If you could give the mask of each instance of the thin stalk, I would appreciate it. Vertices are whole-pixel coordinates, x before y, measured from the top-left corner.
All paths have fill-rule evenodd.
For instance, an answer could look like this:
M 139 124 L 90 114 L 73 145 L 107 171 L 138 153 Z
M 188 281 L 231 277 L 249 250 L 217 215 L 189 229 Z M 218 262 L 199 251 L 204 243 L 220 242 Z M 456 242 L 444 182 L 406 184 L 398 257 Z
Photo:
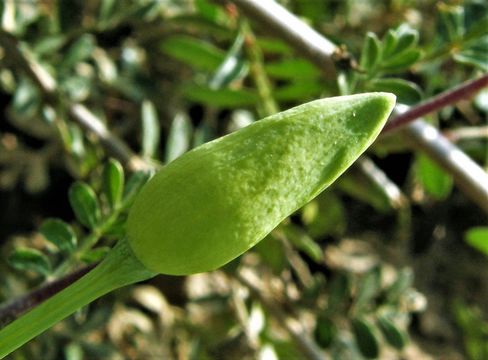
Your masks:
M 446 106 L 451 105 L 463 99 L 469 98 L 488 85 L 488 74 L 486 74 L 474 80 L 468 81 L 452 89 L 450 89 L 435 96 L 424 102 L 412 107 L 389 121 L 385 126 L 382 131 L 383 134 L 397 129 L 402 126 L 428 114 L 437 111 Z
M 3 358 L 33 338 L 82 307 L 102 296 L 118 288 L 153 277 L 155 274 L 146 269 L 135 257 L 126 239 L 121 239 L 104 260 L 90 272 L 69 286 L 10 324 L 0 331 L 0 358 Z
M 262 116 L 267 116 L 275 114 L 279 111 L 278 105 L 272 95 L 272 85 L 264 68 L 263 59 L 263 55 L 261 49 L 256 42 L 256 38 L 247 21 L 243 20 L 241 27 L 243 33 L 245 37 L 245 42 L 244 42 L 246 53 L 250 62 L 250 71 L 253 79 L 260 99 Z

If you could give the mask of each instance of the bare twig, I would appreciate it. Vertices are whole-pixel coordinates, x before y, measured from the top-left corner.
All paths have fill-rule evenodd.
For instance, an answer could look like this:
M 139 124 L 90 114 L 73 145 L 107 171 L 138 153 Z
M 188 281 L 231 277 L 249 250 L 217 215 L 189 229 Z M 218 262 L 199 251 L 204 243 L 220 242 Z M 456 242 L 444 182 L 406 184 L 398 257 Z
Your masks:
M 474 80 L 468 81 L 452 89 L 450 89 L 435 96 L 424 102 L 412 107 L 390 120 L 385 126 L 381 132 L 384 133 L 395 130 L 402 126 L 428 114 L 439 110 L 444 107 L 455 103 L 463 99 L 470 98 L 480 90 L 488 86 L 488 74 L 486 74 Z
M 0 30 L 0 46 L 6 49 L 5 54 L 10 63 L 24 71 L 38 86 L 47 102 L 55 105 L 61 103 L 67 108 L 72 118 L 82 126 L 83 128 L 96 135 L 108 153 L 119 159 L 125 166 L 132 170 L 147 170 L 153 167 L 138 156 L 120 139 L 111 133 L 104 123 L 83 105 L 72 102 L 62 96 L 58 91 L 55 79 L 38 63 L 29 54 L 25 49 L 22 49 L 20 44 L 16 38 L 7 32 Z

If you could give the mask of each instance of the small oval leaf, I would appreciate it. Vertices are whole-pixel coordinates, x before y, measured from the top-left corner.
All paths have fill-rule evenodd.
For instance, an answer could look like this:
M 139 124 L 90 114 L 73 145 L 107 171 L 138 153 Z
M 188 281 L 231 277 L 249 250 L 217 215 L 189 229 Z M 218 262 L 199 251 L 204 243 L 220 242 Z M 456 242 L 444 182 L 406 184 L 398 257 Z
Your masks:
M 95 193 L 91 187 L 85 183 L 81 182 L 76 182 L 69 188 L 69 201 L 78 221 L 85 226 L 91 229 L 95 228 L 99 222 L 101 217 L 99 205 Z
M 379 79 L 371 81 L 367 86 L 368 91 L 385 91 L 394 93 L 397 97 L 397 101 L 400 103 L 410 105 L 420 102 L 422 96 L 422 92 L 420 88 L 414 83 L 403 79 L 397 78 L 387 78 L 383 79 Z
M 122 165 L 118 161 L 114 159 L 110 159 L 105 166 L 103 170 L 102 179 L 103 177 L 102 185 L 103 193 L 104 193 L 111 208 L 117 207 L 121 200 L 124 186 L 124 173 Z
M 479 227 L 475 227 L 470 229 L 465 235 L 465 239 L 467 243 L 481 252 L 488 256 L 488 226 L 481 226 Z
M 388 317 L 384 315 L 380 315 L 377 320 L 377 324 L 383 335 L 389 344 L 398 350 L 402 350 L 405 346 L 407 342 L 407 338 L 405 333 L 398 328 Z
M 330 347 L 335 338 L 337 334 L 337 327 L 331 319 L 324 317 L 319 317 L 314 332 L 314 336 L 315 340 L 319 346 L 325 349 L 326 348 Z
M 9 264 L 15 268 L 19 270 L 29 270 L 41 274 L 45 276 L 49 274 L 52 268 L 49 259 L 41 252 L 35 249 L 31 248 L 17 248 L 10 256 L 8 260 Z
M 379 353 L 379 344 L 371 324 L 363 319 L 355 318 L 357 319 L 353 319 L 351 324 L 356 343 L 362 355 L 367 358 L 373 359 L 378 357 Z
M 62 251 L 72 252 L 76 247 L 77 240 L 74 232 L 70 225 L 61 220 L 57 219 L 46 219 L 41 226 L 39 231 L 47 240 L 58 247 Z
M 369 72 L 373 69 L 378 62 L 380 55 L 381 48 L 380 47 L 380 42 L 376 35 L 372 32 L 368 32 L 365 40 L 361 55 L 360 63 L 360 67 L 365 70 Z

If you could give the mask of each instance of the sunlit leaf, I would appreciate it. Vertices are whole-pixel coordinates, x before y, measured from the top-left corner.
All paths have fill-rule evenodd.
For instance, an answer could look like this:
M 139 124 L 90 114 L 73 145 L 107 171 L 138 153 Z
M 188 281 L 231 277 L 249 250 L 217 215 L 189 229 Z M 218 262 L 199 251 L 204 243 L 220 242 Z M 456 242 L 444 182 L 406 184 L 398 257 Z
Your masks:
M 488 256 L 488 227 L 483 227 L 475 227 L 471 229 L 465 233 L 465 239 L 467 243 L 476 249 Z
M 440 200 L 445 198 L 450 195 L 453 183 L 452 177 L 439 167 L 427 157 L 424 155 L 420 154 L 417 156 L 416 169 L 418 178 L 427 193 L 436 199 Z
M 94 229 L 99 223 L 101 216 L 99 205 L 95 193 L 89 185 L 81 182 L 76 182 L 69 188 L 69 200 L 72 208 L 79 222 L 89 228 Z
M 10 265 L 19 270 L 29 270 L 41 274 L 45 276 L 51 272 L 51 264 L 48 258 L 44 254 L 37 250 L 32 248 L 16 248 L 13 253 L 9 256 L 8 261 Z
M 142 123 L 142 152 L 143 156 L 148 157 L 155 157 L 157 150 L 159 146 L 160 134 L 160 130 L 159 121 L 156 109 L 153 103 L 147 100 L 142 103 L 141 115 Z
M 57 246 L 60 250 L 69 252 L 73 251 L 76 247 L 77 240 L 74 232 L 70 225 L 61 220 L 57 219 L 49 219 L 44 221 L 39 230 L 39 231 L 48 241 Z
M 102 179 L 102 188 L 110 206 L 113 208 L 117 207 L 121 200 L 124 186 L 124 173 L 123 169 L 121 165 L 118 161 L 114 159 L 110 159 L 105 166 L 103 170 Z
M 198 70 L 215 71 L 225 58 L 224 52 L 210 43 L 193 37 L 182 35 L 174 35 L 164 40 L 161 44 L 161 48 L 164 53 L 173 57 Z
M 178 112 L 173 119 L 168 137 L 167 139 L 166 148 L 165 162 L 168 163 L 172 161 L 187 151 L 190 147 L 191 140 L 193 129 L 191 121 L 187 115 L 181 112 Z
M 375 334 L 372 326 L 367 320 L 359 318 L 351 320 L 352 328 L 356 343 L 360 351 L 364 357 L 371 359 L 377 358 L 379 354 L 379 344 L 377 338 Z

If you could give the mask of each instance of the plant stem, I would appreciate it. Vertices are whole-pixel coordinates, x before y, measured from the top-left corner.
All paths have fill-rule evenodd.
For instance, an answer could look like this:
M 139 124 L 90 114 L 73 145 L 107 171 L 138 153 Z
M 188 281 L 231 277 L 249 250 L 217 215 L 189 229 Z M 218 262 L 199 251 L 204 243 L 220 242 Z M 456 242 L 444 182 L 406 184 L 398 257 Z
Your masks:
M 468 81 L 454 88 L 441 93 L 418 105 L 412 107 L 394 118 L 387 123 L 381 133 L 386 133 L 394 130 L 423 116 L 464 99 L 471 97 L 480 90 L 487 86 L 488 86 L 488 74 L 486 74 L 474 80 Z
M 0 358 L 4 357 L 47 329 L 59 321 L 70 315 L 80 308 L 113 290 L 127 285 L 153 277 L 155 274 L 146 269 L 135 257 L 126 239 L 121 239 L 104 260 L 90 272 L 71 285 L 10 324 L 0 331 Z
M 4 326 L 13 321 L 23 313 L 40 304 L 48 298 L 53 296 L 83 276 L 95 267 L 96 263 L 92 265 L 83 267 L 61 278 L 46 283 L 34 290 L 28 293 L 23 296 L 1 306 L 0 307 L 0 326 Z
M 265 117 L 279 112 L 279 107 L 272 95 L 272 86 L 264 68 L 263 61 L 263 55 L 259 46 L 257 45 L 255 36 L 246 20 L 243 20 L 241 26 L 245 39 L 244 45 L 245 47 L 246 53 L 250 62 L 250 71 L 254 81 L 261 103 L 261 108 L 262 116 Z

